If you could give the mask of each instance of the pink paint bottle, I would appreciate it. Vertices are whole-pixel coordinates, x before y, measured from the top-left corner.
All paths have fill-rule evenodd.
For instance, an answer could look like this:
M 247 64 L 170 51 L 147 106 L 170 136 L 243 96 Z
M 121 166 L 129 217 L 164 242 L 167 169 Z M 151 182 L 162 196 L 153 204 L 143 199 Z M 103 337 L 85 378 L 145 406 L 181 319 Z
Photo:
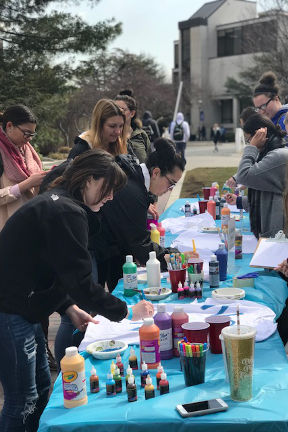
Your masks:
M 184 306 L 177 306 L 179 305 L 175 306 L 174 310 L 171 316 L 172 320 L 172 325 L 173 347 L 173 352 L 174 356 L 179 357 L 178 346 L 178 342 L 183 339 L 184 335 L 183 329 L 182 328 L 182 324 L 187 323 L 189 320 L 188 314 L 184 312 L 183 307 Z

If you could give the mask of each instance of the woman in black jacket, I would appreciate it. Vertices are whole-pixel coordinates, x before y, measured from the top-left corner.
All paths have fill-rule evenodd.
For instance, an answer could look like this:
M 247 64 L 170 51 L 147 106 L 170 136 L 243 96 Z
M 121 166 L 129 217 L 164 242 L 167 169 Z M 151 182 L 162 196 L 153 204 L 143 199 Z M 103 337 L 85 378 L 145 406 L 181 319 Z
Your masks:
M 55 311 L 68 315 L 73 323 L 80 331 L 84 331 L 89 321 L 97 323 L 90 315 L 79 307 L 84 307 L 115 321 L 119 321 L 128 316 L 127 305 L 103 289 L 100 285 L 93 283 L 91 275 L 91 260 L 88 250 L 88 235 L 90 226 L 95 227 L 98 223 L 96 214 L 105 203 L 113 198 L 113 193 L 125 184 L 126 176 L 115 162 L 113 157 L 103 150 L 91 150 L 75 159 L 58 181 L 56 187 L 31 200 L 10 217 L 0 235 L 1 277 L 0 294 L 0 377 L 4 390 L 5 400 L 0 419 L 0 432 L 36 432 L 38 428 L 39 418 L 47 402 L 50 384 L 50 376 L 45 349 L 45 339 L 39 322 Z M 153 308 L 150 303 L 142 301 L 132 307 L 132 318 L 136 319 L 153 314 Z

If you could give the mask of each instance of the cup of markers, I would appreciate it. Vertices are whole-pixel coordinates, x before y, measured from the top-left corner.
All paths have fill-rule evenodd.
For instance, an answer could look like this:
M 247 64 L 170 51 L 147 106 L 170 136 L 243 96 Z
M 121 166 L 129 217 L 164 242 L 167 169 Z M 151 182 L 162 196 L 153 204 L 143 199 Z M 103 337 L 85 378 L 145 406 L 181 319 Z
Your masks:
M 180 281 L 182 285 L 184 285 L 186 278 L 186 267 L 185 258 L 184 254 L 177 253 L 173 253 L 166 259 L 167 263 L 167 266 L 169 274 L 172 292 L 177 293 L 179 283 Z
M 178 346 L 179 351 L 181 368 L 184 374 L 184 380 L 186 386 L 191 386 L 200 384 L 205 382 L 206 355 L 208 348 L 207 343 L 191 343 L 183 341 L 179 341 Z

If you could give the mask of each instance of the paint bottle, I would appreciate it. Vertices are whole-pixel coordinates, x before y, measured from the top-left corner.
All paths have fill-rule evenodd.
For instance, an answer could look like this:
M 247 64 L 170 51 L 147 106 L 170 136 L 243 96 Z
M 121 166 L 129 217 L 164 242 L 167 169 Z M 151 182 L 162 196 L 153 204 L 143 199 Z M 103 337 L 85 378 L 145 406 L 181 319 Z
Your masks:
M 228 232 L 228 225 L 230 218 L 230 210 L 227 203 L 225 203 L 221 211 L 221 228 L 223 232 Z
M 157 243 L 159 246 L 160 244 L 160 233 L 157 228 L 155 224 L 151 223 L 150 225 L 151 233 L 150 232 L 151 241 Z
M 146 263 L 147 279 L 147 283 L 148 287 L 159 287 L 160 289 L 161 283 L 161 278 L 160 263 L 158 259 L 156 257 L 156 253 L 155 251 L 151 251 L 150 253 L 149 251 L 149 259 Z
M 137 388 L 135 383 L 134 376 L 130 375 L 128 379 L 128 383 L 126 388 L 127 392 L 127 394 L 128 402 L 132 402 L 137 401 Z
M 67 347 L 65 350 L 65 355 L 60 362 L 61 369 L 62 375 L 62 379 L 64 402 L 65 408 L 71 408 L 83 405 L 87 403 L 88 401 L 86 390 L 85 364 L 85 360 L 78 352 L 77 347 Z
M 228 254 L 226 249 L 224 243 L 220 243 L 219 246 L 219 247 L 215 253 L 217 260 L 219 263 L 219 277 L 220 281 L 223 281 L 227 279 L 227 268 Z
M 147 365 L 144 361 L 141 366 L 141 370 L 142 369 L 140 377 L 141 381 L 141 387 L 143 387 L 144 388 L 146 384 L 146 380 L 147 376 L 149 373 Z
M 123 378 L 124 374 L 124 366 L 122 362 L 121 355 L 119 354 L 117 354 L 116 361 L 116 365 L 119 369 L 120 370 L 120 374 Z
M 195 289 L 194 284 L 192 281 L 189 288 L 189 298 L 194 298 L 196 294 L 195 293 Z
M 92 366 L 90 380 L 90 392 L 93 393 L 98 393 L 100 389 L 99 384 L 99 377 L 97 375 L 96 370 L 94 366 Z
M 224 197 L 220 198 L 220 220 L 221 218 L 221 212 L 223 208 L 225 203 L 226 203 L 226 201 Z
M 135 263 L 134 264 L 132 255 L 127 255 L 126 258 L 126 262 L 123 266 L 123 274 L 124 292 L 124 296 L 130 297 L 138 293 L 134 290 L 138 288 L 137 279 L 137 267 Z
M 145 361 L 149 369 L 156 369 L 159 364 L 160 360 L 160 332 L 158 326 L 155 325 L 153 318 L 144 318 L 143 323 L 139 330 L 141 362 Z
M 184 299 L 184 290 L 182 286 L 182 283 L 180 282 L 179 281 L 177 291 L 178 299 L 180 300 Z
M 196 206 L 193 206 L 193 215 L 197 215 L 198 214 Z
M 159 329 L 160 333 L 160 359 L 165 360 L 173 358 L 172 330 L 172 320 L 170 314 L 166 312 L 166 304 L 157 304 L 157 312 L 154 318 L 154 322 Z
M 137 370 L 138 368 L 138 362 L 135 351 L 133 347 L 130 348 L 130 353 L 128 361 L 129 361 L 129 365 L 132 370 Z
M 129 376 L 132 376 L 134 379 L 135 381 L 135 378 L 133 374 L 132 368 L 130 367 L 128 367 L 126 371 L 126 375 L 125 379 L 126 383 L 126 390 L 127 388 Z
M 190 217 L 192 215 L 191 210 L 191 205 L 188 200 L 185 204 L 184 209 L 185 218 L 186 217 Z
M 162 365 L 160 363 L 157 369 L 156 379 L 157 385 L 157 390 L 159 390 L 159 385 L 161 378 L 161 376 L 164 371 L 164 369 Z
M 242 259 L 242 240 L 243 238 L 240 230 L 238 229 L 236 229 L 235 232 L 235 259 Z
M 195 285 L 196 285 L 195 289 L 196 293 L 196 297 L 197 299 L 201 299 L 202 297 L 202 289 L 201 285 L 199 281 L 197 281 Z
M 159 222 L 157 228 L 160 234 L 160 245 L 161 247 L 165 247 L 165 228 L 161 225 L 163 224 Z
M 189 321 L 189 317 L 188 316 L 184 311 L 182 306 L 176 306 L 175 305 L 174 310 L 171 316 L 172 320 L 172 326 L 173 348 L 173 355 L 177 357 L 179 357 L 178 345 L 178 341 L 182 340 L 184 335 L 181 325 Z
M 218 288 L 219 286 L 219 263 L 215 254 L 212 254 L 210 258 L 209 265 L 209 284 L 211 289 Z
M 215 221 L 216 218 L 216 204 L 212 196 L 211 197 L 210 195 L 209 200 L 207 203 L 207 208 L 208 214 L 209 212 Z
M 189 290 L 188 281 L 184 286 L 183 288 L 184 292 L 184 299 L 185 297 L 188 298 L 189 296 Z
M 145 400 L 156 397 L 155 396 L 155 391 L 154 387 L 152 383 L 152 380 L 149 374 L 146 379 L 145 392 Z
M 106 395 L 110 397 L 116 395 L 116 387 L 115 382 L 111 373 L 109 373 L 107 374 L 106 389 Z
M 159 384 L 160 394 L 161 395 L 169 393 L 169 382 L 168 382 L 166 373 L 163 372 L 161 375 L 161 379 Z
M 116 368 L 116 366 L 113 359 L 110 366 L 111 375 L 112 374 L 113 376 Z
M 113 378 L 115 382 L 115 387 L 116 393 L 121 393 L 122 391 L 122 379 L 121 377 L 119 368 L 117 367 L 115 370 L 113 377 Z

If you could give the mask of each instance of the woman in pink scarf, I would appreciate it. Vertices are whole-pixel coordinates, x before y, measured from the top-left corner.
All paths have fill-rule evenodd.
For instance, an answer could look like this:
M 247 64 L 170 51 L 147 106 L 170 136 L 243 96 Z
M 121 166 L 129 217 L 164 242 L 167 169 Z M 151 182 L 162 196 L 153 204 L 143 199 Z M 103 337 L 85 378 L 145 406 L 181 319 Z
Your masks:
M 30 144 L 30 140 L 35 136 L 36 122 L 36 118 L 29 108 L 23 105 L 15 105 L 6 109 L 2 116 L 2 130 L 0 127 L 0 232 L 8 218 L 27 201 L 38 193 L 38 187 L 41 183 L 45 174 L 42 168 L 41 160 L 36 152 Z

